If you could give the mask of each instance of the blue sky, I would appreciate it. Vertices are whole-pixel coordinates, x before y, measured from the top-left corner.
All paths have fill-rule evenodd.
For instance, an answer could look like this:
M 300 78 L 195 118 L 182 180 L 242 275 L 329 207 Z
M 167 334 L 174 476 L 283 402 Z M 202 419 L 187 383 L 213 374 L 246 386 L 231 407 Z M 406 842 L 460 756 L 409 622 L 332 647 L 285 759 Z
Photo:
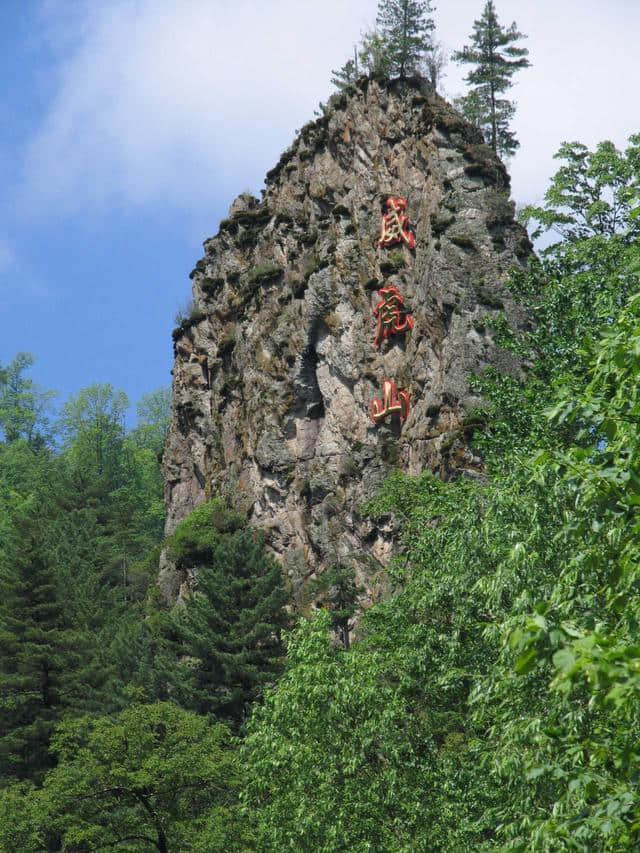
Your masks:
M 94 382 L 108 382 L 126 391 L 134 404 L 144 393 L 169 383 L 172 357 L 170 333 L 176 311 L 189 301 L 189 273 L 201 254 L 201 242 L 213 233 L 234 197 L 247 188 L 258 194 L 264 176 L 319 102 L 330 94 L 329 70 L 342 64 L 363 30 L 375 22 L 376 0 L 166 0 L 1 0 L 0 5 L 0 68 L 5 85 L 0 103 L 0 174 L 4 189 L 0 202 L 0 364 L 9 361 L 19 350 L 33 353 L 37 361 L 32 376 L 44 387 L 58 389 L 61 399 Z M 640 130 L 636 115 L 640 10 L 635 0 L 537 0 L 496 0 L 501 22 L 515 21 L 528 38 L 533 67 L 522 72 L 513 93 L 519 103 L 515 127 L 523 147 L 511 163 L 514 199 L 521 204 L 541 199 L 554 166 L 551 156 L 565 138 L 592 144 L 605 137 L 622 146 L 630 133 Z M 436 35 L 449 51 L 463 46 L 482 8 L 483 0 L 443 0 L 435 11 Z M 443 90 L 449 97 L 464 92 L 463 70 L 449 64 Z

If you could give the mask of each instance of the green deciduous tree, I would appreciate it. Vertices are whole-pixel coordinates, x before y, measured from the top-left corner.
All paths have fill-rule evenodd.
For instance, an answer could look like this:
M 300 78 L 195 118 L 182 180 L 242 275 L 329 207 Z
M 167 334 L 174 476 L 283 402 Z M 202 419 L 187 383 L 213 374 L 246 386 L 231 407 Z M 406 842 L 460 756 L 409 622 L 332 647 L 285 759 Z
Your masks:
M 0 789 L 0 849 L 9 853 L 41 853 L 45 850 L 56 849 L 55 840 L 47 832 L 48 812 L 40 791 L 29 783 L 22 782 L 10 784 Z M 52 846 L 47 842 L 54 841 Z
M 637 188 L 640 181 L 640 133 L 629 137 L 628 147 L 622 153 L 609 141 L 600 142 L 593 152 L 579 142 L 564 142 L 554 157 L 565 162 L 554 176 L 545 196 L 544 206 L 526 206 L 520 214 L 525 223 L 538 222 L 533 235 L 537 239 L 544 231 L 553 230 L 569 243 L 591 237 L 609 237 L 620 235 L 629 243 L 640 235 L 640 218 L 637 214 L 639 203 Z
M 509 638 L 521 671 L 543 671 L 547 677 L 546 725 L 536 730 L 542 715 L 531 710 L 517 731 L 527 751 L 526 773 L 543 788 L 555 781 L 553 818 L 541 814 L 531 827 L 548 849 L 559 848 L 573 838 L 583 849 L 632 850 L 640 845 L 640 785 L 638 780 L 640 725 L 640 649 L 637 641 L 640 550 L 638 544 L 640 493 L 639 462 L 640 294 L 636 292 L 600 336 L 584 343 L 590 368 L 586 384 L 561 387 L 549 416 L 555 424 L 573 423 L 575 438 L 567 448 L 547 449 L 536 458 L 536 477 L 552 494 L 567 493 L 571 510 L 565 517 L 558 536 L 567 555 L 551 588 L 538 601 L 533 611 L 510 629 Z M 631 261 L 637 269 L 640 253 L 634 246 Z
M 453 57 L 456 62 L 475 65 L 465 79 L 472 88 L 469 94 L 457 101 L 464 115 L 469 114 L 469 119 L 483 130 L 487 142 L 495 152 L 503 156 L 511 156 L 520 145 L 509 126 L 515 112 L 515 104 L 501 96 L 513 85 L 512 78 L 516 71 L 529 66 L 527 49 L 514 44 L 525 36 L 518 31 L 515 23 L 506 29 L 499 24 L 493 0 L 487 0 L 481 18 L 474 22 L 474 30 L 471 36 L 471 44 L 456 52 Z
M 189 850 L 198 851 L 251 849 L 241 840 L 247 836 L 235 815 L 239 772 L 227 729 L 168 703 L 134 705 L 114 717 L 86 717 L 61 724 L 52 742 L 58 766 L 47 775 L 43 791 L 48 824 L 60 837 L 64 850 L 104 850 L 114 848 L 131 852 L 152 851 L 167 853 Z
M 59 422 L 63 437 L 70 459 L 75 459 L 85 475 L 115 482 L 118 478 L 119 449 L 124 436 L 124 416 L 129 404 L 128 398 L 124 392 L 115 390 L 110 384 L 93 384 L 65 402 Z
M 429 750 L 424 751 L 417 733 L 424 721 L 411 714 L 393 680 L 387 678 L 384 656 L 364 655 L 334 650 L 329 634 L 330 616 L 323 613 L 311 622 L 304 622 L 289 643 L 287 672 L 251 719 L 243 751 L 247 769 L 244 795 L 246 815 L 256 826 L 258 849 L 267 851 L 296 850 L 353 851 L 425 849 L 426 838 L 417 826 L 428 826 L 432 811 L 429 793 Z
M 492 466 L 506 470 L 510 464 L 510 454 L 517 452 L 523 457 L 543 447 L 557 446 L 561 440 L 570 440 L 574 427 L 567 422 L 552 426 L 543 414 L 545 409 L 555 404 L 554 382 L 561 381 L 578 386 L 586 380 L 589 362 L 583 343 L 586 338 L 597 337 L 639 286 L 631 252 L 638 223 L 632 188 L 640 177 L 637 138 L 632 135 L 625 153 L 617 152 L 610 143 L 602 143 L 593 151 L 582 151 L 578 144 L 563 144 L 557 156 L 565 161 L 553 178 L 545 207 L 526 207 L 521 214 L 526 221 L 537 223 L 536 236 L 547 230 L 561 231 L 562 240 L 542 251 L 542 262 L 532 260 L 527 271 L 512 275 L 510 288 L 515 297 L 535 315 L 535 328 L 515 339 L 504 325 L 496 338 L 504 346 L 518 349 L 520 355 L 532 362 L 525 382 L 487 371 L 472 382 L 487 400 L 486 431 L 477 433 L 476 442 Z M 603 210 L 602 205 L 611 206 L 613 219 L 589 216 L 589 211 Z M 576 164 L 569 150 L 578 149 L 581 164 L 576 175 Z
M 129 438 L 140 446 L 161 454 L 169 428 L 171 415 L 171 389 L 163 387 L 142 396 L 137 406 L 137 414 L 138 418 L 136 428 L 129 433 Z
M 379 77 L 389 77 L 392 73 L 391 61 L 386 41 L 377 30 L 372 30 L 367 32 L 363 35 L 361 40 L 358 54 L 362 67 L 366 73 L 375 75 Z
M 376 20 L 379 32 L 385 46 L 390 73 L 403 77 L 420 71 L 425 55 L 431 47 L 431 34 L 434 29 L 433 19 L 427 16 L 432 10 L 430 0 L 380 0 Z
M 50 437 L 47 413 L 52 400 L 57 395 L 52 391 L 43 391 L 29 378 L 23 374 L 34 365 L 34 357 L 27 353 L 18 353 L 14 359 L 4 368 L 0 366 L 0 428 L 7 442 L 12 442 L 22 438 L 33 444 L 45 443 Z

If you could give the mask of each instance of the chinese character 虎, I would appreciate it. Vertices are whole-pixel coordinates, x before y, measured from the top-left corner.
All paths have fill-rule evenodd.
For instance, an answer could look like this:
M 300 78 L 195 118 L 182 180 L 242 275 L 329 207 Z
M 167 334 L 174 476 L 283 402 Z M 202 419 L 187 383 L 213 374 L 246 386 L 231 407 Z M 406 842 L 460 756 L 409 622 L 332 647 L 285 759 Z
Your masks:
M 395 285 L 388 285 L 377 291 L 380 298 L 373 311 L 377 319 L 376 330 L 374 340 L 374 348 L 378 349 L 381 343 L 392 335 L 412 330 L 414 326 L 414 321 L 404 303 L 404 299 Z

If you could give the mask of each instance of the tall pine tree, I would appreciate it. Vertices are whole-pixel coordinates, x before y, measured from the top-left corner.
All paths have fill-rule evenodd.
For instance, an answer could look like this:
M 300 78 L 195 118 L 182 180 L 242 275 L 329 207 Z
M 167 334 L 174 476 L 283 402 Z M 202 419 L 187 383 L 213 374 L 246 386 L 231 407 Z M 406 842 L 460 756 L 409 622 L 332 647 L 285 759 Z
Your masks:
M 481 129 L 494 151 L 502 156 L 510 156 L 519 148 L 519 143 L 509 125 L 515 113 L 515 104 L 511 101 L 501 97 L 513 84 L 511 79 L 517 71 L 530 65 L 527 48 L 516 47 L 514 43 L 526 36 L 518 31 L 515 21 L 508 29 L 499 24 L 493 0 L 487 0 L 481 18 L 475 21 L 470 44 L 453 54 L 454 61 L 475 66 L 464 79 L 472 87 L 470 93 L 457 102 L 464 115 Z
M 48 556 L 40 525 L 41 508 L 33 498 L 27 498 L 14 510 L 8 545 L 0 559 L 0 778 L 36 778 L 51 765 L 48 747 L 52 729 L 69 707 L 86 707 L 79 679 L 82 643 L 78 633 L 70 630 L 57 588 L 55 572 Z
M 288 599 L 280 566 L 266 554 L 262 537 L 247 528 L 242 517 L 225 509 L 220 501 L 215 500 L 198 508 L 178 528 L 173 538 L 172 549 L 180 567 L 195 576 L 195 590 L 175 625 L 182 664 L 178 667 L 175 694 L 189 708 L 199 713 L 209 713 L 240 726 L 251 703 L 258 698 L 266 684 L 272 683 L 280 669 L 284 654 L 281 633 L 288 621 L 285 605 Z
M 391 73 L 403 77 L 419 71 L 425 56 L 432 48 L 431 35 L 435 25 L 432 18 L 427 17 L 432 10 L 430 0 L 379 0 L 376 22 L 381 36 L 385 43 Z

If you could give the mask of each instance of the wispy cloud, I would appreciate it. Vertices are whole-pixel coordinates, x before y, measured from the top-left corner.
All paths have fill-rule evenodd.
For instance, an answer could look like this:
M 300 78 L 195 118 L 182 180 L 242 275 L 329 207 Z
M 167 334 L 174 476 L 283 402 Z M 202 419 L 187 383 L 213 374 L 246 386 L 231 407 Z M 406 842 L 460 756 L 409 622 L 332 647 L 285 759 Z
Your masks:
M 1 276 L 11 269 L 15 262 L 15 257 L 13 252 L 9 245 L 0 238 L 0 276 Z
M 49 297 L 49 292 L 39 276 L 32 270 L 30 265 L 21 258 L 13 247 L 9 239 L 0 235 L 0 307 L 9 304 L 14 305 L 25 302 L 30 303 L 37 299 L 41 300 Z
M 50 65 L 47 70 L 49 99 L 41 123 L 26 149 L 22 197 L 29 215 L 166 205 L 192 211 L 247 187 L 258 188 L 265 172 L 291 140 L 293 129 L 305 123 L 330 92 L 329 71 L 345 62 L 362 29 L 374 23 L 377 0 L 159 0 L 42 0 L 41 19 Z M 512 164 L 515 192 L 528 200 L 539 197 L 555 165 L 550 157 L 564 138 L 581 138 L 591 144 L 607 135 L 622 143 L 634 119 L 628 105 L 634 102 L 636 43 L 640 7 L 627 1 L 567 0 L 563 6 L 552 0 L 523 5 L 522 0 L 501 0 L 499 11 L 503 24 L 515 19 L 528 36 L 533 67 L 519 75 L 514 95 L 519 102 L 515 128 L 523 147 Z M 473 20 L 482 11 L 480 0 L 457 0 L 456 4 L 436 3 L 437 35 L 449 50 L 468 42 Z M 462 76 L 469 70 L 449 65 L 446 83 L 451 95 L 464 91 Z
M 295 121 L 301 126 L 328 91 L 329 70 L 344 61 L 375 6 L 368 0 L 330 0 L 304 3 L 294 0 L 237 0 L 233 4 L 219 0 L 82 0 L 71 8 L 65 0 L 47 0 L 42 17 L 55 60 L 52 98 L 42 123 L 27 149 L 23 198 L 31 210 L 80 209 L 152 203 L 189 204 L 212 195 L 218 183 L 242 188 L 264 170 L 265 152 L 271 160 L 289 140 Z

